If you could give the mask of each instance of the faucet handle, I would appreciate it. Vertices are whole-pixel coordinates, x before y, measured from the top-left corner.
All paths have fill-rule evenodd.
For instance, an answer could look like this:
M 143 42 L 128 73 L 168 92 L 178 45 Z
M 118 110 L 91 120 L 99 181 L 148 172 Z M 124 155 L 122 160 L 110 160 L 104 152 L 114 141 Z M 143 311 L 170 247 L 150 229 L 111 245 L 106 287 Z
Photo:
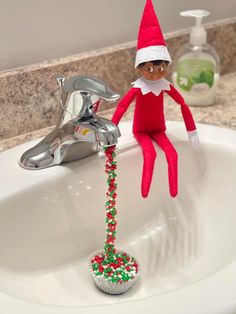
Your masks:
M 70 93 L 74 93 L 72 92 L 77 91 L 81 93 L 89 93 L 89 94 L 98 96 L 100 98 L 110 102 L 113 102 L 119 99 L 121 97 L 116 93 L 114 92 L 101 80 L 92 76 L 76 76 L 64 81 L 60 78 L 59 77 L 59 81 L 62 87 L 61 87 L 63 92 Z

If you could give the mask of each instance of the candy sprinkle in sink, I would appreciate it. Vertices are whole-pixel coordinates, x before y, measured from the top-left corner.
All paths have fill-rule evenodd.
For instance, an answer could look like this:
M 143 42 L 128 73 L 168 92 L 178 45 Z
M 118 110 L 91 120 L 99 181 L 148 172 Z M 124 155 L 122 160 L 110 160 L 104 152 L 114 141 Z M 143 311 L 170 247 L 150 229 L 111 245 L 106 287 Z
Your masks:
M 174 199 L 170 197 L 168 189 L 167 168 L 163 152 L 157 148 L 159 157 L 149 198 L 144 200 L 140 194 L 140 181 L 142 160 L 140 149 L 132 135 L 132 126 L 129 122 L 119 124 L 122 136 L 117 148 L 117 157 L 119 161 L 118 191 L 119 221 L 119 232 L 117 236 L 117 246 L 122 250 L 136 257 L 142 267 L 142 278 L 125 295 L 113 296 L 104 294 L 94 287 L 93 281 L 88 271 L 87 261 L 90 254 L 103 246 L 105 222 L 104 217 L 104 184 L 106 177 L 104 170 L 104 155 L 94 155 L 79 161 L 38 171 L 27 171 L 18 165 L 19 155 L 38 141 L 30 142 L 11 149 L 0 154 L 0 173 L 3 184 L 0 191 L 0 309 L 3 314 L 86 314 L 131 312 L 136 313 L 152 312 L 168 314 L 186 313 L 191 314 L 219 313 L 232 314 L 236 312 L 236 247 L 235 243 L 236 199 L 236 131 L 205 125 L 197 125 L 202 148 L 196 152 L 190 147 L 183 123 L 167 122 L 168 135 L 176 148 L 180 157 L 179 170 L 179 195 Z
M 125 252 L 121 252 L 117 250 L 116 245 L 117 223 L 118 224 L 116 203 L 117 193 L 117 187 L 116 178 L 117 176 L 116 146 L 112 146 L 104 148 L 106 159 L 105 171 L 108 176 L 107 180 L 108 190 L 106 194 L 107 198 L 107 201 L 105 205 L 106 209 L 106 237 L 104 247 L 104 251 L 98 252 L 93 255 L 89 258 L 89 268 L 93 279 L 97 287 L 104 292 L 109 294 L 116 295 L 127 292 L 131 288 L 138 278 L 140 274 L 140 267 L 136 259 Z

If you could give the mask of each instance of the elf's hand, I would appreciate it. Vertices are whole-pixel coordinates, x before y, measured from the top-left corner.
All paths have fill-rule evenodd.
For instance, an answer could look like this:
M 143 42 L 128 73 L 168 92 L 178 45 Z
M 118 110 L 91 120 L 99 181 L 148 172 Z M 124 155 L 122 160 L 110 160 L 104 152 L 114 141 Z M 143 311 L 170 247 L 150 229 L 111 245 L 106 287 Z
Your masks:
M 193 130 L 195 131 L 188 131 L 188 135 L 190 143 L 191 143 L 192 147 L 194 150 L 198 150 L 200 146 L 200 143 L 198 135 L 197 130 Z

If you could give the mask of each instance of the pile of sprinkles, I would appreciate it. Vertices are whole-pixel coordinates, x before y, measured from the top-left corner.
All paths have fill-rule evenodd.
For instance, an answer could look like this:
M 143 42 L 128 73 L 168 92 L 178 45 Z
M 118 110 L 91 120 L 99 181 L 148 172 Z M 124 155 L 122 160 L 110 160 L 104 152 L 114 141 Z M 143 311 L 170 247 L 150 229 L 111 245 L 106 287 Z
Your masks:
M 108 187 L 107 195 L 106 210 L 106 237 L 104 249 L 104 253 L 94 256 L 91 260 L 91 264 L 93 273 L 99 278 L 104 278 L 110 282 L 115 283 L 121 283 L 128 282 L 132 280 L 137 276 L 138 268 L 138 263 L 134 258 L 123 252 L 117 252 L 115 247 L 116 233 L 117 221 L 117 217 L 116 200 L 117 196 L 116 189 L 117 191 L 116 175 L 117 163 L 115 159 L 116 155 L 115 150 L 116 146 L 112 146 L 114 147 L 105 148 L 106 159 L 106 163 L 105 170 L 108 175 L 107 183 Z

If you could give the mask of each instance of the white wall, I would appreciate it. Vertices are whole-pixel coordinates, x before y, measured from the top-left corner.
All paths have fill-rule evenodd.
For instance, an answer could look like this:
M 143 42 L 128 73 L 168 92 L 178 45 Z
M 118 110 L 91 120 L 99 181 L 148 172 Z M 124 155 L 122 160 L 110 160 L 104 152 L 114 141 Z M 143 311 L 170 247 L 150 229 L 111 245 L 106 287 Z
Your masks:
M 0 70 L 12 68 L 78 53 L 129 41 L 136 40 L 137 31 L 145 0 L 0 0 Z M 236 15 L 236 0 L 230 0 L 220 1 L 212 0 L 152 0 L 155 6 L 164 32 L 180 29 L 190 26 L 193 21 L 181 18 L 178 13 L 180 10 L 198 8 L 206 9 L 211 11 L 211 16 L 204 20 L 207 22 L 234 16 Z

